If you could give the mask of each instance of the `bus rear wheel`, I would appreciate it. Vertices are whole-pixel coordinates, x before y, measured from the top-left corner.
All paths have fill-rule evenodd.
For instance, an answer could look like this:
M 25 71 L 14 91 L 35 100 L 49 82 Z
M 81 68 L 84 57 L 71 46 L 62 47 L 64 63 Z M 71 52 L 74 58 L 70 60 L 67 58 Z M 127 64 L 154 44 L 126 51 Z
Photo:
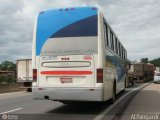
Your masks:
M 116 83 L 114 81 L 113 87 L 113 91 L 111 100 L 111 104 L 113 104 L 116 100 Z

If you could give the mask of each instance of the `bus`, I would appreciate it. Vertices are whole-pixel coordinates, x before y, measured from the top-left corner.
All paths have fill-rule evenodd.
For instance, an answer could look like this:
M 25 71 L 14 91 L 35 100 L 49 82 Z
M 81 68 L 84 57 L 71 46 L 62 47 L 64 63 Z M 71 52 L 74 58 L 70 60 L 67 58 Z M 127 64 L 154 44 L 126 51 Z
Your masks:
M 36 19 L 34 31 L 32 51 L 32 57 L 33 79 L 34 81 L 32 86 L 33 94 L 35 99 L 46 99 L 55 101 L 59 101 L 65 103 L 73 101 L 73 102 L 92 101 L 102 102 L 110 99 L 113 103 L 114 102 L 118 93 L 125 90 L 125 82 L 127 78 L 127 69 L 126 65 L 127 61 L 127 51 L 121 43 L 109 25 L 101 12 L 95 7 L 76 7 L 74 8 L 70 8 L 56 9 L 44 11 L 40 12 Z

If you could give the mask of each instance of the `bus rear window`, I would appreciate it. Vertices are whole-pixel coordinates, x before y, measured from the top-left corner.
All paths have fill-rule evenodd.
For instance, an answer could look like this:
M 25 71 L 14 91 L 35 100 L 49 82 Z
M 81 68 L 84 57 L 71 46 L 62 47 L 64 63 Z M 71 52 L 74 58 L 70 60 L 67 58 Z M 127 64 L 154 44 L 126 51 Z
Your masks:
M 78 37 L 82 36 L 80 37 L 85 36 L 97 36 L 97 15 L 95 15 L 90 17 L 89 17 L 76 22 L 69 25 L 60 30 L 52 35 L 50 38 L 54 38 L 65 37 Z

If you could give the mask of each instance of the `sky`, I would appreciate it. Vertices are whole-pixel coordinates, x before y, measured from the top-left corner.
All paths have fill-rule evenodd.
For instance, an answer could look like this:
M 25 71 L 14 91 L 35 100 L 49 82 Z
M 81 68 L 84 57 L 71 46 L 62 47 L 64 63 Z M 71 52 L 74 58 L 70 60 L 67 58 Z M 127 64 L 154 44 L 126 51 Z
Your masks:
M 131 61 L 138 60 L 138 61 L 142 58 L 149 58 L 149 60 L 155 59 L 160 57 L 160 0 L 0 0 L 0 62 L 9 61 L 16 62 L 17 59 L 31 58 L 32 48 L 32 38 L 33 34 L 34 24 L 37 14 L 41 11 L 58 8 L 82 6 L 95 6 L 99 8 L 105 16 L 106 19 L 126 49 L 128 53 L 128 57 Z

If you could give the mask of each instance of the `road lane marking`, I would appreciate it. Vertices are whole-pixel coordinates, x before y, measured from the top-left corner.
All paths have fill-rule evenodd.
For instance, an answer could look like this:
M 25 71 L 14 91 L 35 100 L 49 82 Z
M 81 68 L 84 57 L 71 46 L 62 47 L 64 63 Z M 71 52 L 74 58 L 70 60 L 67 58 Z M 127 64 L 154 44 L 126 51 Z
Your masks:
M 23 109 L 24 108 L 18 108 L 16 109 L 11 110 L 4 112 L 0 113 L 0 115 L 7 113 L 9 113 Z
M 151 83 L 145 83 L 145 84 L 136 88 L 135 88 L 127 93 L 123 96 L 118 99 L 115 103 L 111 105 L 106 109 L 103 111 L 92 120 L 102 120 L 110 110 L 114 108 L 120 101 L 121 103 L 121 99 L 122 100 L 127 96 L 133 92 L 137 90 L 139 90 L 145 86 Z

